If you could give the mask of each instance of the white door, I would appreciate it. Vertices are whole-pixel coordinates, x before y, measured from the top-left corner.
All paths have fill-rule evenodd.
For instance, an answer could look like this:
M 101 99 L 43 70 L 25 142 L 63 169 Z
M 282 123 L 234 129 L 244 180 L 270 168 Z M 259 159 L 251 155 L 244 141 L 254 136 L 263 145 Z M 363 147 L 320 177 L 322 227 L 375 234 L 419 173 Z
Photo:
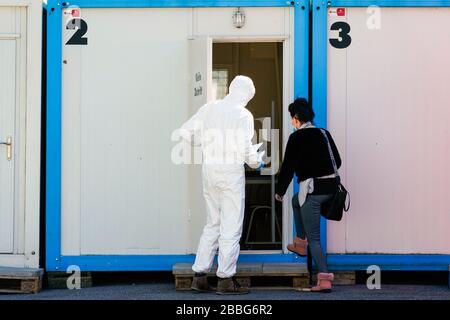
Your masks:
M 15 115 L 16 103 L 15 94 L 16 72 L 16 39 L 1 38 L 0 34 L 0 144 L 0 242 L 0 253 L 13 253 L 14 247 L 14 180 L 15 158 L 13 155 L 13 149 L 15 141 L 14 133 L 15 131 Z
M 212 96 L 212 39 L 208 37 L 200 37 L 189 41 L 190 59 L 190 63 L 191 67 L 190 72 L 190 115 L 192 115 L 203 105 L 211 100 Z M 189 211 L 190 231 L 191 247 L 192 253 L 196 252 L 201 233 L 206 221 L 206 212 L 202 193 L 201 172 L 201 164 L 190 165 L 189 172 Z M 198 154 L 195 154 L 192 158 L 194 161 Z
M 9 4 L 0 4 L 0 266 L 17 267 L 30 267 L 35 268 L 39 266 L 39 237 L 40 159 L 41 83 L 41 46 L 42 4 L 38 1 L 7 1 Z

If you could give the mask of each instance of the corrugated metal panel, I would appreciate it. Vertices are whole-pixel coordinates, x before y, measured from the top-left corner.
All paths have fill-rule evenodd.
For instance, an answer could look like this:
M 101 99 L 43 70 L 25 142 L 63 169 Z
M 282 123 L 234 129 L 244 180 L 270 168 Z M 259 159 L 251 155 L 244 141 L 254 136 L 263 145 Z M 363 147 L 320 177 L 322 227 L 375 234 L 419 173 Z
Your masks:
M 68 61 L 63 66 L 63 73 L 62 202 L 62 254 L 173 254 L 186 252 L 186 168 L 171 163 L 171 134 L 187 117 L 188 96 L 186 82 L 188 71 L 188 49 L 187 42 L 191 12 L 186 9 L 154 10 L 120 9 L 82 9 L 82 17 L 88 24 L 88 46 L 63 46 L 63 59 Z M 64 35 L 67 39 L 74 33 L 64 30 Z
M 289 35 L 290 31 L 285 25 L 286 13 L 293 9 L 280 7 L 272 7 L 268 8 L 242 8 L 242 11 L 247 14 L 245 29 L 238 29 L 233 26 L 232 17 L 237 8 L 223 8 L 219 10 L 215 8 L 200 8 L 194 9 L 194 34 L 198 35 L 219 36 L 267 36 L 265 37 L 284 35 Z

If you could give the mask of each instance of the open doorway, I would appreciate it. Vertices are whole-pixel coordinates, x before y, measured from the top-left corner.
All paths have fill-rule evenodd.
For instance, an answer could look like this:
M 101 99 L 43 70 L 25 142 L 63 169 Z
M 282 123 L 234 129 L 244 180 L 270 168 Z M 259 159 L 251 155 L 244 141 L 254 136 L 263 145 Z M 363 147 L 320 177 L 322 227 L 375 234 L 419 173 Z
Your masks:
M 241 244 L 241 250 L 281 250 L 283 237 L 282 204 L 274 200 L 274 187 L 277 180 L 282 151 L 282 131 L 283 73 L 283 42 L 218 42 L 213 44 L 213 54 L 212 91 L 213 99 L 221 99 L 227 94 L 229 85 L 233 78 L 238 75 L 244 75 L 249 77 L 253 80 L 256 90 L 255 96 L 246 107 L 252 112 L 255 120 L 255 128 L 258 142 L 266 141 L 263 146 L 269 159 L 263 174 L 246 166 L 246 191 L 245 216 Z M 279 134 L 267 139 L 268 129 L 277 129 Z

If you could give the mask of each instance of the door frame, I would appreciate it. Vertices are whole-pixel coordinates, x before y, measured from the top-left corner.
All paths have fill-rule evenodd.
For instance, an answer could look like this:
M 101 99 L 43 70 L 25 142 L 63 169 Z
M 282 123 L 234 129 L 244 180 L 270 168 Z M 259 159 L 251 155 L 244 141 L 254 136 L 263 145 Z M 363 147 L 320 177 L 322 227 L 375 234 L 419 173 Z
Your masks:
M 68 266 L 76 264 L 83 270 L 99 271 L 120 270 L 171 270 L 174 263 L 181 262 L 193 262 L 193 255 L 149 255 L 137 256 L 133 255 L 119 256 L 62 256 L 61 251 L 61 72 L 62 50 L 62 9 L 68 7 L 56 0 L 48 0 L 47 7 L 47 129 L 46 180 L 46 270 L 51 271 L 65 270 Z M 309 40 L 309 0 L 300 0 L 293 2 L 287 2 L 283 0 L 233 0 L 225 1 L 203 0 L 156 0 L 150 2 L 146 0 L 133 0 L 129 1 L 117 0 L 104 1 L 100 0 L 73 0 L 69 5 L 84 8 L 184 8 L 207 7 L 290 7 L 294 8 L 294 30 L 301 30 L 294 33 L 294 82 L 294 96 L 308 96 L 308 68 L 309 48 L 308 44 Z M 239 258 L 241 262 L 288 262 L 299 261 L 295 254 L 242 254 Z
M 333 7 L 367 7 L 371 6 L 388 7 L 450 7 L 450 0 L 330 0 L 327 2 L 320 0 L 312 0 L 312 80 L 311 84 L 312 88 L 312 98 L 316 115 L 316 122 L 319 127 L 327 128 L 327 67 L 328 29 L 328 8 Z M 450 255 L 440 254 L 327 254 L 328 265 L 331 270 L 364 270 L 371 265 L 377 265 L 383 270 L 448 270 L 450 263 Z M 327 252 L 327 222 L 323 217 L 321 220 L 321 243 L 324 251 Z
M 18 1 L 9 1 L 0 4 L 0 6 L 11 7 L 25 7 L 27 12 L 26 27 L 26 64 L 24 72 L 25 76 L 25 87 L 16 88 L 16 90 L 24 90 L 23 98 L 27 101 L 23 103 L 25 120 L 20 124 L 25 126 L 17 136 L 25 135 L 16 140 L 16 145 L 20 141 L 26 145 L 20 145 L 20 150 L 26 151 L 20 155 L 25 165 L 24 176 L 14 180 L 21 182 L 14 189 L 22 189 L 24 196 L 19 198 L 20 204 L 18 209 L 23 210 L 23 215 L 19 215 L 21 220 L 15 222 L 15 232 L 22 231 L 14 236 L 16 252 L 12 254 L 0 254 L 0 265 L 14 267 L 20 267 L 39 268 L 39 248 L 40 212 L 40 194 L 41 154 L 40 150 L 41 144 L 41 64 L 42 22 L 42 6 L 40 2 L 31 0 L 20 0 Z M 16 105 L 17 111 L 22 106 Z M 13 151 L 16 156 L 15 148 L 13 144 Z
M 286 110 L 294 95 L 294 75 L 295 71 L 290 66 L 295 65 L 294 60 L 295 51 L 293 43 L 292 37 L 288 36 L 265 36 L 261 37 L 243 36 L 212 36 L 213 43 L 246 43 L 259 42 L 282 43 L 283 51 L 283 63 L 282 78 L 283 82 L 282 93 L 282 99 L 283 103 L 282 108 L 282 151 L 284 155 L 286 144 L 291 133 L 291 123 L 289 114 Z M 288 188 L 282 204 L 282 250 L 243 250 L 244 253 L 261 254 L 270 252 L 275 253 L 281 253 L 290 254 L 285 246 L 293 241 L 294 231 L 293 216 L 289 214 L 291 204 L 290 200 L 294 193 L 293 188 Z M 295 29 L 292 31 L 295 33 Z

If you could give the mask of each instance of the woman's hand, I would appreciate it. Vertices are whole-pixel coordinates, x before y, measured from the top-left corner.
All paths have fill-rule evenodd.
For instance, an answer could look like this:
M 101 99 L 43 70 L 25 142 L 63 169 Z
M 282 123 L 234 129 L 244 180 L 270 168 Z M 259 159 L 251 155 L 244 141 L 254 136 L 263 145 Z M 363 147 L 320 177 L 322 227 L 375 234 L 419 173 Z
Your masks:
M 275 199 L 280 202 L 284 201 L 283 200 L 283 196 L 281 196 L 277 194 L 275 194 Z

